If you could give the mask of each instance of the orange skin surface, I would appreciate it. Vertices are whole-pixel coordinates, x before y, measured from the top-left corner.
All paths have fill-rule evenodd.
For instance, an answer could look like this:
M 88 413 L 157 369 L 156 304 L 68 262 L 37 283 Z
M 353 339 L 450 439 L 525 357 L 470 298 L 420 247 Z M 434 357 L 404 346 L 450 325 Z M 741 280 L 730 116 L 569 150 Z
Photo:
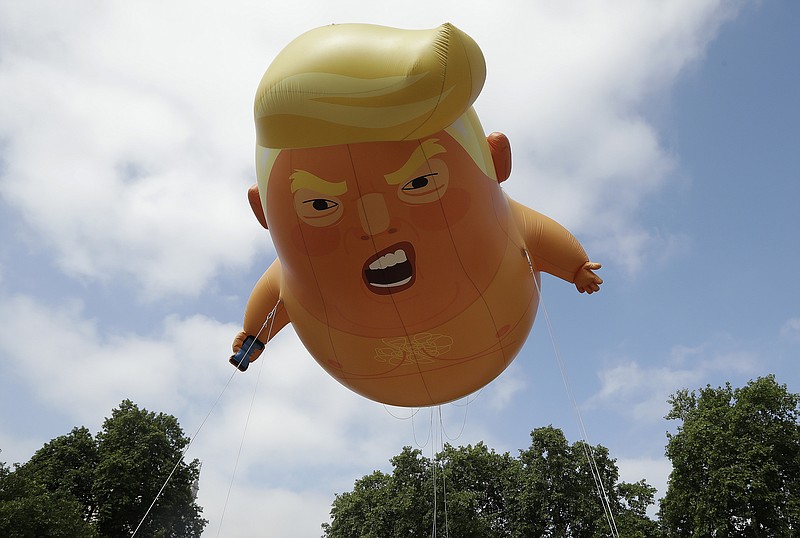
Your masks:
M 533 323 L 539 299 L 531 269 L 544 270 L 568 280 L 587 280 L 585 291 L 594 292 L 601 281 L 586 266 L 588 259 L 577 241 L 557 223 L 506 198 L 497 181 L 486 176 L 457 142 L 443 131 L 426 139 L 400 142 L 376 142 L 282 151 L 273 167 L 267 189 L 267 222 L 279 257 L 253 290 L 245 315 L 245 333 L 258 334 L 267 315 L 280 300 L 271 334 L 259 336 L 265 341 L 290 321 L 307 349 L 328 373 L 356 392 L 379 402 L 404 406 L 430 405 L 451 401 L 479 389 L 500 374 L 519 351 Z M 510 160 L 509 148 L 492 148 L 492 153 Z
M 482 174 L 458 145 L 448 137 L 438 137 L 447 152 L 432 157 L 430 168 L 426 161 L 398 185 L 389 185 L 384 176 L 402 168 L 420 142 L 368 143 L 286 151 L 274 168 L 268 191 L 268 224 L 283 267 L 284 283 L 314 317 L 339 330 L 369 337 L 395 336 L 406 331 L 417 333 L 448 321 L 475 301 L 486 288 L 497 270 L 507 241 L 506 232 L 499 223 L 508 223 L 508 207 L 497 184 Z M 286 179 L 295 169 L 306 170 L 318 176 L 347 182 L 348 192 L 335 198 L 341 217 L 334 224 L 321 227 L 312 226 L 297 215 L 297 208 L 307 199 L 330 199 L 335 197 L 304 189 L 293 197 Z M 410 286 L 389 295 L 380 294 L 363 279 L 364 266 L 379 253 L 403 243 L 410 243 L 414 251 L 414 281 Z M 436 182 L 443 194 L 419 203 L 412 188 L 402 189 L 407 183 L 432 171 L 439 171 L 428 183 Z

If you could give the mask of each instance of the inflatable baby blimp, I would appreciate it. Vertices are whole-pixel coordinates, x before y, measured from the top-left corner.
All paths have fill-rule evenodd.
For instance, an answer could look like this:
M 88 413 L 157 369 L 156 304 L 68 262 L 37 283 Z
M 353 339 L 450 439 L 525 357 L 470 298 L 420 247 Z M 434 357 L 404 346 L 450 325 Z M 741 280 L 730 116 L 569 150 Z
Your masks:
M 334 379 L 364 397 L 395 406 L 427 406 L 449 402 L 476 391 L 497 377 L 512 361 L 526 340 L 537 312 L 539 272 L 546 272 L 576 285 L 579 292 L 597 292 L 602 281 L 593 271 L 601 266 L 590 261 L 578 241 L 558 223 L 508 198 L 499 185 L 510 175 L 511 157 L 509 140 L 499 132 L 486 136 L 472 107 L 485 81 L 485 62 L 480 49 L 468 35 L 448 23 L 432 30 L 404 30 L 364 24 L 342 24 L 313 29 L 294 40 L 275 58 L 262 79 L 255 98 L 257 188 L 251 188 L 250 200 L 257 217 L 271 234 L 278 257 L 256 284 L 246 307 L 243 330 L 234 341 L 232 363 L 243 371 L 260 354 L 265 342 L 290 322 L 307 350 Z

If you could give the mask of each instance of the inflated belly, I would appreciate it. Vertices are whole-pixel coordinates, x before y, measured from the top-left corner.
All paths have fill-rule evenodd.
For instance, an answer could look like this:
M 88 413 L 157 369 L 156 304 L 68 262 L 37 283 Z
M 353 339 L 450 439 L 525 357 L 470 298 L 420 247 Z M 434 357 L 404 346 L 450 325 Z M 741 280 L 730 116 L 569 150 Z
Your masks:
M 500 275 L 477 300 L 447 322 L 411 331 L 402 326 L 379 337 L 361 336 L 341 331 L 325 325 L 296 305 L 289 311 L 293 326 L 310 353 L 330 375 L 355 392 L 378 402 L 399 406 L 426 406 L 449 402 L 467 395 L 483 387 L 499 375 L 517 355 L 532 327 L 538 305 L 537 289 L 527 267 L 520 272 L 528 271 L 527 278 L 508 279 L 509 275 Z

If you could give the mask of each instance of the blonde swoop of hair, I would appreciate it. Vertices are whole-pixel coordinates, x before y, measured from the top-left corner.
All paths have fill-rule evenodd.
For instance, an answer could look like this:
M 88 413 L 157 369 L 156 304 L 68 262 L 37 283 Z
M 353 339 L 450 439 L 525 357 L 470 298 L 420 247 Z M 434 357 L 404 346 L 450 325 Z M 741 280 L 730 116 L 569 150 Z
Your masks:
M 281 51 L 266 71 L 256 93 L 254 109 L 257 136 L 256 165 L 263 207 L 270 171 L 281 150 L 366 142 L 416 140 L 444 130 L 462 146 L 487 176 L 495 180 L 495 171 L 480 121 L 471 106 L 482 89 L 486 73 L 484 57 L 474 40 L 451 24 L 447 23 L 430 30 L 406 30 L 366 24 L 329 25 L 306 32 Z
M 295 39 L 278 54 L 263 76 L 256 93 L 254 108 L 257 142 L 260 146 L 279 149 L 315 147 L 364 142 L 411 140 L 428 136 L 452 124 L 472 105 L 483 87 L 486 74 L 484 57 L 474 39 L 447 22 L 433 30 L 406 30 L 366 24 L 331 25 L 309 31 Z

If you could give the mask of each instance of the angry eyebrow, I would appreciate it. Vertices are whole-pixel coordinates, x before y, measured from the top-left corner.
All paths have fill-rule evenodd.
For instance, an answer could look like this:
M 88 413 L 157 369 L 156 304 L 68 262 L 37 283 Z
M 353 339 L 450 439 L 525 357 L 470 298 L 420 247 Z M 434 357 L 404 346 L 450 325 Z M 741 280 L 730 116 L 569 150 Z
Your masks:
M 385 175 L 384 177 L 387 183 L 391 185 L 397 185 L 405 182 L 409 180 L 411 175 L 428 159 L 438 154 L 446 152 L 445 148 L 438 143 L 438 139 L 431 138 L 423 141 L 415 149 L 407 161 L 401 168 L 394 172 Z
M 331 182 L 323 179 L 305 170 L 296 169 L 289 177 L 291 182 L 290 187 L 291 192 L 293 193 L 300 189 L 308 189 L 332 196 L 340 196 L 347 192 L 347 184 L 345 181 L 337 182 Z

